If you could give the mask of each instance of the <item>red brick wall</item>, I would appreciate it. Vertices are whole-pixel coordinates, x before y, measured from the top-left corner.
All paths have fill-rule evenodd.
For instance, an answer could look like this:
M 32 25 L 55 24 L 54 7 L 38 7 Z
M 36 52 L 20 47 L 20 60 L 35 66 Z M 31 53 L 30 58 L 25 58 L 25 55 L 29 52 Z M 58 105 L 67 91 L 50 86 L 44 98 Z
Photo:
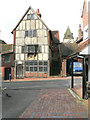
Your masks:
M 5 74 L 4 71 L 5 67 L 1 67 L 1 77 L 3 81 L 4 79 Z
M 62 66 L 61 74 L 62 76 L 66 76 L 67 75 L 66 72 L 66 61 L 67 60 L 63 59 Z
M 14 76 L 14 67 L 11 67 L 11 77 L 13 80 Z
M 84 4 L 82 17 L 83 19 L 83 28 L 85 28 L 85 27 L 88 23 L 88 19 L 87 6 L 87 2 L 85 0 Z
M 10 67 L 14 66 L 14 53 L 9 53 L 7 54 L 2 54 L 2 65 L 1 66 L 5 67 L 6 66 Z M 4 62 L 4 58 L 6 55 L 10 55 L 10 61 L 6 63 Z
M 39 75 L 36 73 L 26 73 L 25 76 L 28 77 L 48 77 L 48 74 L 46 73 L 39 73 Z
M 9 68 L 7 67 L 1 67 L 1 77 L 3 81 L 5 77 L 5 68 Z M 11 77 L 14 78 L 14 67 L 11 67 Z
M 13 31 L 13 45 L 15 45 L 15 31 Z

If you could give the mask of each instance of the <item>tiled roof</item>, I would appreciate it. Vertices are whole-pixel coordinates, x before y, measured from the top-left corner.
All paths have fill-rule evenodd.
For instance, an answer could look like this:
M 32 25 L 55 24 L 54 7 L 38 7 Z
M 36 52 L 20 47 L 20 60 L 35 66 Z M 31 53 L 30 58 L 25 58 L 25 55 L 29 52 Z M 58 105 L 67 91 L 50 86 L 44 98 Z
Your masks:
M 65 57 L 68 56 L 77 50 L 78 46 L 76 43 L 60 43 L 61 55 L 62 56 L 64 57 L 65 55 Z
M 0 44 L 6 44 L 5 41 L 1 40 L 0 39 Z
M 13 45 L 11 44 L 0 44 L 0 52 L 1 54 L 11 52 L 13 51 Z

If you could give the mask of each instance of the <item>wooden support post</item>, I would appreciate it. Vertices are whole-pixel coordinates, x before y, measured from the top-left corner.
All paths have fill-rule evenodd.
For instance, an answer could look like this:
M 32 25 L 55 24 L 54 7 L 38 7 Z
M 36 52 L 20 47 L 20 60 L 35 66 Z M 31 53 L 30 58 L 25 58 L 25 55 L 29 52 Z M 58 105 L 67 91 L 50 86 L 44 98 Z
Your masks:
M 71 73 L 72 77 L 71 84 L 71 88 L 75 87 L 74 86 L 73 83 L 74 85 L 73 81 L 74 83 L 73 78 L 73 60 L 72 58 L 72 62 Z
M 82 88 L 82 97 L 84 100 L 87 96 L 87 92 L 86 83 L 86 62 L 84 57 L 83 59 L 83 75 Z

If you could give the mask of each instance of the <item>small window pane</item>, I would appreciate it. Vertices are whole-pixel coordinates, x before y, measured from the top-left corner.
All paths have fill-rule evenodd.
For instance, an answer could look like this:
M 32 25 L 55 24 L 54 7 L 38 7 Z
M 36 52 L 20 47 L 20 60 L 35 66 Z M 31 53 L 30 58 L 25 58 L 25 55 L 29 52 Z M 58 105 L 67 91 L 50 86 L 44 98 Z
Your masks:
M 44 71 L 46 72 L 47 71 L 47 67 L 44 67 Z
M 4 58 L 4 62 L 6 63 L 10 62 L 10 55 L 5 55 Z
M 35 53 L 35 46 L 28 46 L 28 52 L 31 53 Z
M 24 53 L 24 46 L 22 46 L 22 53 Z
M 49 63 L 46 61 L 44 61 L 44 65 L 47 65 Z
M 25 46 L 24 50 L 25 48 L 25 52 L 28 52 L 28 46 Z
M 25 37 L 28 37 L 28 31 L 25 31 Z
M 37 65 L 37 61 L 36 62 L 35 60 L 34 65 Z
M 29 32 L 30 37 L 32 37 L 32 30 L 30 30 L 30 34 Z
M 39 53 L 43 52 L 42 51 L 42 50 L 41 46 L 38 46 L 37 51 Z
M 37 35 L 37 31 L 35 30 L 33 30 L 33 37 L 36 37 Z
M 37 71 L 37 67 L 34 67 L 34 71 Z
M 32 72 L 33 71 L 33 67 L 30 67 L 30 71 Z
M 26 67 L 26 71 L 29 71 L 29 67 Z
M 43 62 L 41 61 L 39 61 L 39 65 L 43 65 Z
M 25 61 L 25 65 L 29 65 L 29 64 L 28 60 L 26 63 Z
M 27 17 L 27 19 L 34 19 L 34 15 L 32 14 L 28 14 Z
M 43 71 L 43 67 L 39 67 L 39 71 Z
M 30 65 L 33 65 L 33 61 L 32 62 L 31 60 Z

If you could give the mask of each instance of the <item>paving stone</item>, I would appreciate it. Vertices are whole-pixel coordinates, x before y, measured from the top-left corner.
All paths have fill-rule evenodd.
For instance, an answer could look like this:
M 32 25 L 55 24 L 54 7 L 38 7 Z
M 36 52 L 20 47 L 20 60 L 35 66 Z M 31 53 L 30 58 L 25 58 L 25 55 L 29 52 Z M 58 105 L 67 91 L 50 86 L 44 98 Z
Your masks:
M 69 93 L 67 89 L 62 89 L 58 90 L 54 89 L 43 89 L 43 91 L 42 89 L 36 98 L 30 106 L 28 106 L 28 107 L 20 117 L 21 118 L 87 118 L 86 110 L 85 110 L 83 105 L 79 102 L 78 103 L 74 97 L 73 99 L 73 96 Z

